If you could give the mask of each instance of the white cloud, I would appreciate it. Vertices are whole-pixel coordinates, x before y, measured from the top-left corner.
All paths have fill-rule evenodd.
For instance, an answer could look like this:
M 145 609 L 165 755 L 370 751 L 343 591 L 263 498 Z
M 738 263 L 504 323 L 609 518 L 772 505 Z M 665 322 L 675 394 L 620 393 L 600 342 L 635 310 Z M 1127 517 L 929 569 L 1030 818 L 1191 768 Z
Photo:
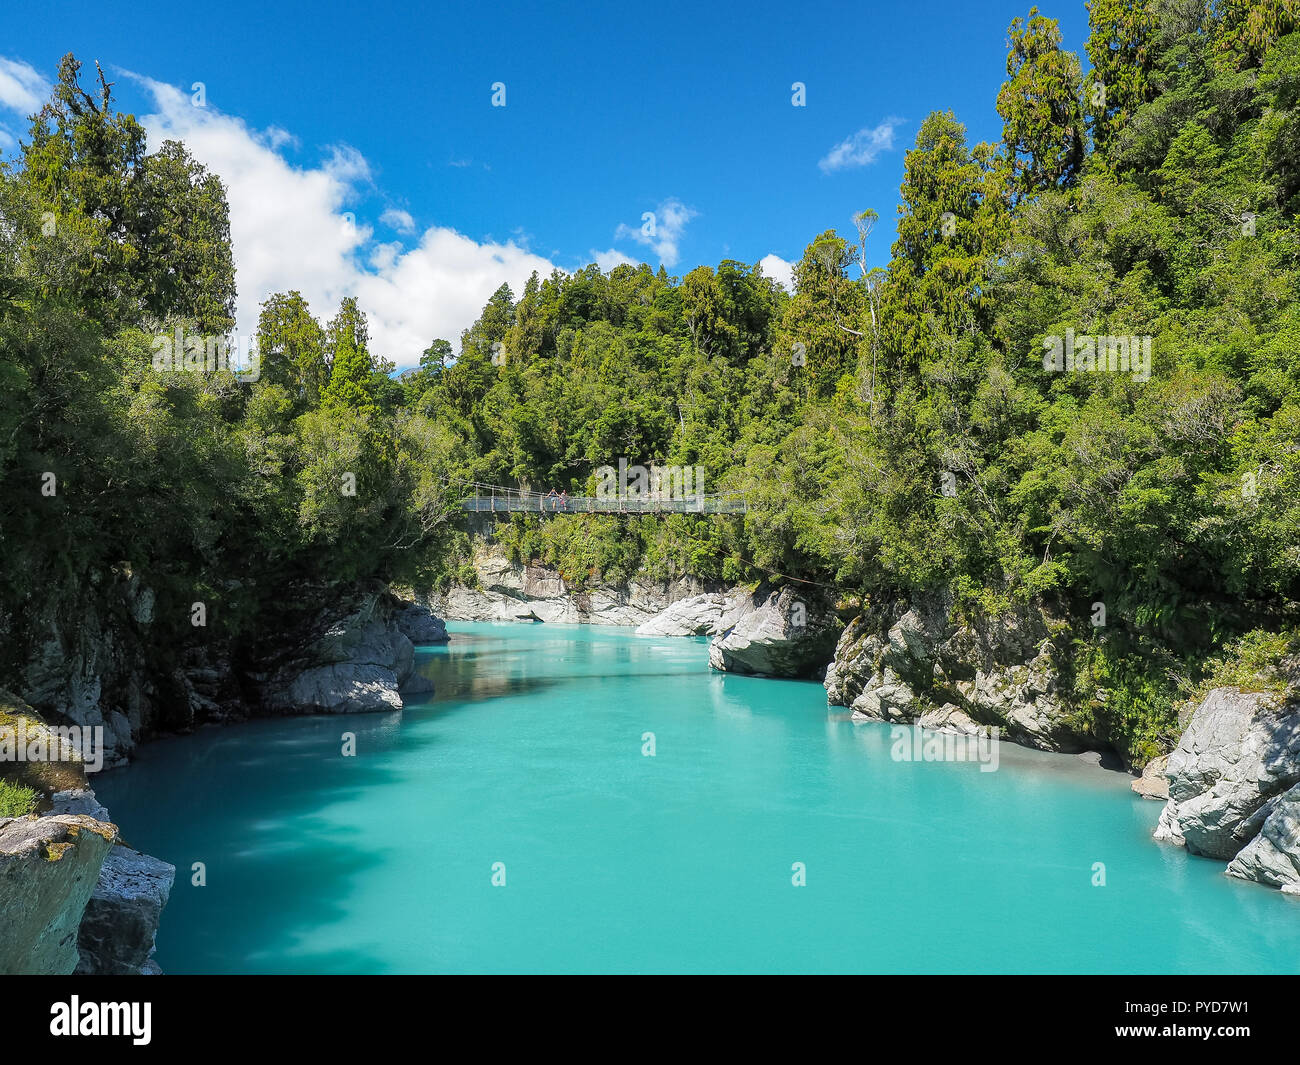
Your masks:
M 415 223 L 413 217 L 409 212 L 395 208 L 389 208 L 383 212 L 379 219 L 381 223 L 405 235 L 415 231 Z
M 638 261 L 613 248 L 603 251 L 592 249 L 589 253 L 591 261 L 595 262 L 602 271 L 608 272 L 618 266 L 623 265 L 639 265 Z
M 793 262 L 787 261 L 770 252 L 759 261 L 764 276 L 775 279 L 792 295 L 794 294 L 793 267 Z
M 353 292 L 372 321 L 372 336 L 378 337 L 376 326 L 383 327 L 384 346 L 373 345 L 378 353 L 385 354 L 401 365 L 414 364 L 433 338 L 442 337 L 458 345 L 461 330 L 472 325 L 490 296 L 503 283 L 509 283 L 517 299 L 534 269 L 544 279 L 552 270 L 552 263 L 513 244 L 479 243 L 449 228 L 435 227 L 425 230 L 418 247 L 395 257 L 389 264 L 373 272 L 359 274 L 353 281 Z
M 25 118 L 40 110 L 50 93 L 51 87 L 35 69 L 25 62 L 0 56 L 0 107 L 17 112 Z
M 863 128 L 834 147 L 818 164 L 823 171 L 828 173 L 844 168 L 871 165 L 882 152 L 894 150 L 894 131 L 903 120 L 890 116 L 873 128 Z
M 659 204 L 655 211 L 644 213 L 640 226 L 618 225 L 615 234 L 615 240 L 630 238 L 638 243 L 651 248 L 665 267 L 673 267 L 679 259 L 679 246 L 684 233 L 686 224 L 699 213 L 675 199 L 671 197 Z
M 238 292 L 237 327 L 242 334 L 254 331 L 261 302 L 271 294 L 297 288 L 318 318 L 328 320 L 344 296 L 356 297 L 369 319 L 372 351 L 404 367 L 417 364 L 423 350 L 437 336 L 457 344 L 462 330 L 470 327 L 493 292 L 507 281 L 517 297 L 532 270 L 549 277 L 553 264 L 514 243 L 477 242 L 447 227 L 425 229 L 417 247 L 407 250 L 397 243 L 371 244 L 372 229 L 354 221 L 348 208 L 357 201 L 359 188 L 371 182 L 371 170 L 361 153 L 345 145 L 335 146 L 317 167 L 295 167 L 277 149 L 291 142 L 283 129 L 253 130 L 242 119 L 192 105 L 188 96 L 171 86 L 136 77 L 154 97 L 157 113 L 142 117 L 153 149 L 167 138 L 183 140 L 194 157 L 221 176 L 227 187 Z M 391 209 L 380 220 L 390 225 Z
M 348 144 L 330 146 L 330 156 L 322 166 L 325 171 L 341 183 L 350 184 L 361 182 L 370 183 L 371 175 L 369 165 L 359 151 Z M 278 147 L 277 142 L 282 142 L 280 137 L 281 131 L 274 127 L 263 135 L 263 140 L 272 148 Z
M 276 126 L 270 126 L 265 132 L 266 140 L 272 148 L 278 149 L 286 145 L 296 148 L 301 146 L 299 139 L 288 131 Z

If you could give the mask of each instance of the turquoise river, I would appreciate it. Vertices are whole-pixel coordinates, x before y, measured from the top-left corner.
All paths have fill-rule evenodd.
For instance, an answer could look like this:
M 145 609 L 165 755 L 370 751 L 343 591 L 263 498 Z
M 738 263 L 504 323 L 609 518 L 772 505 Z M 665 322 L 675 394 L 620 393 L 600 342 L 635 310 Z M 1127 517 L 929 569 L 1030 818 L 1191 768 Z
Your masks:
M 420 650 L 420 669 L 438 685 L 434 697 L 412 698 L 402 714 L 263 720 L 145 744 L 133 766 L 101 775 L 94 784 L 130 843 L 178 866 L 177 880 L 158 937 L 157 961 L 171 973 L 650 972 L 1294 972 L 1300 969 L 1300 900 L 1224 877 L 1222 865 L 1149 840 L 1161 805 L 1132 795 L 1129 777 L 1068 757 L 1001 745 L 998 771 L 984 772 L 973 762 L 894 761 L 889 726 L 852 723 L 818 685 L 711 673 L 705 641 L 639 638 L 626 629 L 453 623 L 450 645 Z M 206 885 L 194 886 L 194 863 L 203 863 Z M 355 756 L 344 755 L 346 732 L 355 734 Z

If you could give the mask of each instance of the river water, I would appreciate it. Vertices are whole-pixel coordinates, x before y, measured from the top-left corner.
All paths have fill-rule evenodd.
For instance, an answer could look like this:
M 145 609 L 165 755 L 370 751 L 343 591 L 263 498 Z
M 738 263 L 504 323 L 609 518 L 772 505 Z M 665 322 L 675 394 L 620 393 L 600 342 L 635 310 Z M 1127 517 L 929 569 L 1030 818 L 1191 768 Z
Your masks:
M 995 773 L 970 762 L 895 761 L 889 726 L 851 723 L 818 684 L 713 674 L 704 640 L 639 638 L 621 628 L 452 624 L 450 645 L 420 650 L 420 670 L 434 679 L 438 692 L 396 714 L 263 720 L 145 744 L 133 766 L 97 776 L 94 786 L 131 844 L 178 866 L 177 880 L 158 935 L 157 961 L 173 973 L 650 972 L 1295 972 L 1300 969 L 1300 900 L 1224 877 L 1222 865 L 1149 841 L 1161 805 L 1132 795 L 1127 777 L 1066 757 L 1001 744 Z M 345 733 L 355 734 L 355 756 L 344 755 Z

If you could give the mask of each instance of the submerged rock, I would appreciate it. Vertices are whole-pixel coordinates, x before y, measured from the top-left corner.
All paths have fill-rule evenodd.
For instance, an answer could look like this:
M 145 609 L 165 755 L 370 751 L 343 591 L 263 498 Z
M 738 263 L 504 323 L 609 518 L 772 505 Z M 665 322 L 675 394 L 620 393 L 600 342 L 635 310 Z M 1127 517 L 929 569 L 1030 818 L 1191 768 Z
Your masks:
M 841 630 L 840 621 L 831 610 L 811 596 L 786 587 L 774 592 L 764 588 L 742 599 L 729 623 L 710 643 L 710 667 L 723 671 L 766 676 L 821 678 Z
M 1233 859 L 1257 836 L 1285 793 L 1300 781 L 1300 706 L 1283 704 L 1274 695 L 1220 687 L 1210 692 L 1195 710 L 1180 741 L 1168 760 L 1169 798 L 1155 832 L 1155 839 L 1185 845 L 1192 853 L 1220 859 Z M 1269 838 L 1237 866 L 1236 876 L 1274 867 L 1268 848 L 1286 844 L 1291 807 L 1288 802 Z
M 76 972 L 85 974 L 156 975 L 161 971 L 152 959 L 159 922 L 174 882 L 176 867 L 119 843 L 111 848 L 103 863 L 98 880 L 87 903 L 79 928 L 77 941 L 80 957 Z
M 42 817 L 0 818 L 0 974 L 63 975 L 72 973 L 78 964 L 78 929 L 107 854 L 118 833 L 115 826 L 81 815 L 60 814 Z

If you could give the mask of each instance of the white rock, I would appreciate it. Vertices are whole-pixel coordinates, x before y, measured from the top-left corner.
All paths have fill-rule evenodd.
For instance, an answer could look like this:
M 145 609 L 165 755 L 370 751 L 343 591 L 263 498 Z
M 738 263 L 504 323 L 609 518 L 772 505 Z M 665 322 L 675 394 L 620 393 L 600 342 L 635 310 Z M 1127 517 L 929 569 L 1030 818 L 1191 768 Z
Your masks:
M 1175 842 L 1181 838 L 1192 853 L 1231 860 L 1258 833 L 1270 812 L 1268 805 L 1300 780 L 1300 708 L 1276 706 L 1276 699 L 1264 693 L 1243 692 L 1235 688 L 1215 688 L 1197 707 L 1176 749 L 1170 754 L 1166 771 L 1169 782 L 1169 798 L 1155 838 Z
M 678 637 L 708 635 L 717 632 L 728 604 L 727 597 L 714 593 L 704 593 L 671 604 L 650 620 L 636 628 L 637 635 Z
M 1272 803 L 1258 835 L 1240 851 L 1226 869 L 1229 875 L 1292 891 L 1300 891 L 1300 783 L 1287 791 Z
M 710 647 L 710 666 L 715 669 L 739 673 L 786 677 L 823 677 L 840 633 L 840 623 L 833 613 L 805 599 L 805 595 L 787 587 L 775 592 L 761 591 L 737 606 L 733 616 L 738 615 L 733 626 L 713 638 Z

